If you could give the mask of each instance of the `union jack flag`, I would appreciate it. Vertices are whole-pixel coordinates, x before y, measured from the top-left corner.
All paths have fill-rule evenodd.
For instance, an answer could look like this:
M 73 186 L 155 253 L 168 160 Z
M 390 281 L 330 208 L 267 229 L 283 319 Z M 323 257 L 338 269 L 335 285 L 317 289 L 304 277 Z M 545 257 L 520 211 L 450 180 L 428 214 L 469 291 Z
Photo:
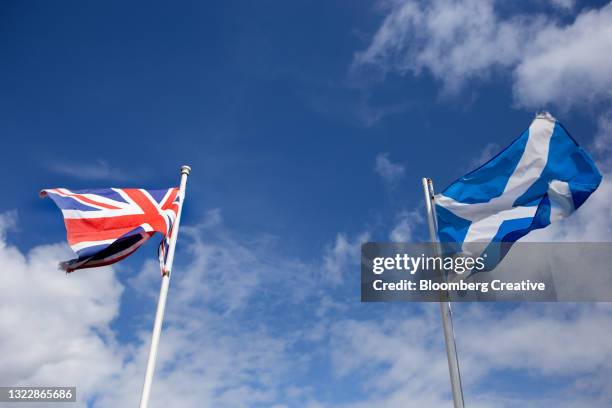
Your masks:
M 166 251 L 180 204 L 179 188 L 160 190 L 130 189 L 114 188 L 104 189 L 70 190 L 63 188 L 41 190 L 41 197 L 49 196 L 62 211 L 67 232 L 68 243 L 77 254 L 77 258 L 60 263 L 60 268 L 68 272 L 81 269 L 108 265 L 119 261 L 130 255 L 156 233 L 160 233 L 163 237 L 159 249 L 160 264 L 163 272 Z

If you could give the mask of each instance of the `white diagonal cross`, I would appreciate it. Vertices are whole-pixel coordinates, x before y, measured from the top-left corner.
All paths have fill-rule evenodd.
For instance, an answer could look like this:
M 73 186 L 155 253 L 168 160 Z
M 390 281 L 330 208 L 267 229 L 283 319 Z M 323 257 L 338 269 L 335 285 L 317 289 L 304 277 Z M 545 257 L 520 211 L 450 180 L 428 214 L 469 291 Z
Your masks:
M 503 222 L 507 220 L 533 217 L 538 207 L 513 207 L 513 203 L 531 187 L 541 175 L 547 161 L 550 142 L 556 121 L 550 114 L 537 116 L 530 126 L 528 139 L 522 156 L 512 175 L 510 176 L 502 194 L 487 202 L 470 204 L 462 203 L 441 194 L 435 197 L 435 202 L 456 215 L 472 222 L 463 243 L 476 242 L 490 242 L 496 234 Z

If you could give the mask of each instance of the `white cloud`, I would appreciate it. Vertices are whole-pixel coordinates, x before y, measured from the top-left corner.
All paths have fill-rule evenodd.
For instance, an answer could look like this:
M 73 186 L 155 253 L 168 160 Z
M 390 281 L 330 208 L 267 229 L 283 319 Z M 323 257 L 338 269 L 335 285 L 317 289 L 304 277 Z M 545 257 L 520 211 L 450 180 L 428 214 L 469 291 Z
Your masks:
M 6 243 L 5 228 L 15 222 L 11 213 L 0 216 L 0 263 L 2 267 L 2 284 L 0 290 L 0 350 L 2 357 L 2 368 L 0 372 L 0 383 L 4 385 L 39 385 L 78 386 L 79 406 L 84 406 L 84 398 L 93 396 L 113 374 L 120 370 L 122 362 L 122 353 L 117 346 L 110 324 L 118 314 L 122 287 L 118 282 L 112 269 L 102 268 L 90 273 L 78 273 L 67 275 L 57 269 L 58 260 L 71 256 L 69 248 L 64 245 L 49 245 L 36 247 L 26 254 L 22 254 L 17 248 Z
M 363 378 L 358 389 L 366 394 L 364 401 L 340 405 L 348 407 L 404 407 L 409 400 L 411 406 L 425 407 L 448 406 L 449 402 L 447 395 L 448 371 L 444 349 L 439 337 L 440 333 L 436 315 L 431 313 L 437 311 L 437 305 L 431 304 L 411 316 L 404 315 L 400 318 L 382 318 L 370 320 L 361 320 L 349 319 L 336 322 L 331 332 L 330 352 L 336 375 L 342 378 Z
M 537 28 L 538 19 L 530 17 L 518 17 L 506 21 L 500 20 L 495 11 L 495 4 L 493 0 L 436 0 L 432 2 L 410 1 L 388 2 L 390 11 L 366 50 L 355 55 L 356 65 L 374 65 L 385 71 L 396 71 L 403 74 L 408 73 L 417 75 L 426 70 L 443 83 L 446 92 L 455 92 L 462 88 L 468 80 L 490 75 L 492 68 L 513 66 L 520 59 L 525 42 Z
M 418 229 L 424 228 L 424 220 L 423 213 L 424 209 L 419 208 L 411 211 L 401 211 L 396 217 L 396 222 L 389 235 L 389 240 L 392 242 L 412 242 L 416 241 Z
M 612 45 L 612 4 L 608 5 L 598 10 L 591 10 L 580 13 L 571 25 L 548 24 L 542 27 L 531 41 L 514 72 L 515 81 L 514 88 L 515 98 L 521 105 L 529 107 L 541 107 L 553 104 L 565 108 L 576 106 L 586 107 L 600 100 L 608 100 L 612 95 L 612 60 L 609 56 Z
M 389 153 L 379 153 L 376 157 L 374 170 L 376 171 L 387 184 L 393 185 L 400 181 L 405 175 L 406 170 L 404 166 L 398 163 L 392 162 L 389 158 Z
M 553 304 L 521 305 L 510 307 L 505 311 L 486 305 L 455 305 L 455 326 L 466 401 L 468 406 L 506 408 L 523 406 L 536 407 L 607 407 L 612 401 L 612 395 L 607 379 L 612 372 L 612 347 L 606 339 L 612 323 L 612 310 L 606 305 L 571 305 Z M 371 320 L 346 320 L 337 322 L 332 330 L 330 346 L 332 358 L 337 375 L 350 381 L 354 378 L 361 378 L 360 387 L 366 396 L 365 400 L 340 406 L 353 408 L 370 407 L 397 408 L 406 406 L 406 401 L 422 408 L 450 406 L 448 371 L 437 304 L 427 304 L 417 313 Z M 496 382 L 492 378 L 502 378 L 509 373 L 536 378 L 540 381 L 571 380 L 564 386 L 556 385 L 552 396 L 543 389 L 536 395 L 525 393 L 517 394 L 499 389 L 490 393 L 488 385 Z
M 466 358 L 471 360 L 466 367 L 466 372 L 483 365 L 489 369 L 523 369 L 537 375 L 549 375 L 553 378 L 562 375 L 593 375 L 594 371 L 601 369 L 611 372 L 612 343 L 606 341 L 607 335 L 612 327 L 612 310 L 604 304 L 550 304 L 548 305 L 530 305 L 522 306 L 508 313 L 498 314 L 491 309 L 483 307 L 473 310 L 462 308 L 462 318 L 458 320 L 458 337 Z M 487 327 L 487 337 L 481 336 L 482 327 Z
M 0 245 L 5 247 L 6 243 L 6 235 L 8 231 L 16 228 L 17 224 L 17 211 L 10 211 L 0 214 Z
M 328 247 L 324 256 L 322 269 L 325 278 L 335 284 L 341 283 L 344 279 L 344 275 L 349 267 L 354 267 L 356 271 L 359 267 L 361 245 L 369 240 L 369 233 L 365 232 L 359 235 L 351 242 L 344 233 L 337 234 L 335 242 L 332 246 Z M 356 272 L 353 276 L 359 276 Z
M 598 122 L 598 129 L 594 141 L 594 150 L 599 156 L 604 158 L 604 165 L 609 167 L 610 163 L 608 158 L 608 154 L 612 148 L 612 110 L 609 110 L 600 115 Z
M 355 66 L 375 66 L 384 72 L 391 71 L 418 75 L 426 71 L 443 84 L 443 91 L 453 93 L 463 89 L 471 79 L 488 79 L 498 71 L 512 73 L 514 80 L 513 92 L 516 102 L 521 106 L 538 109 L 551 105 L 566 109 L 610 98 L 612 85 L 612 61 L 608 56 L 612 43 L 612 4 L 600 9 L 581 11 L 573 22 L 563 24 L 555 15 L 531 14 L 518 14 L 502 17 L 496 9 L 497 3 L 493 0 L 437 0 L 430 2 L 406 0 L 388 2 L 389 12 L 366 50 L 355 55 Z M 571 1 L 559 0 L 552 3 L 569 9 L 573 5 Z

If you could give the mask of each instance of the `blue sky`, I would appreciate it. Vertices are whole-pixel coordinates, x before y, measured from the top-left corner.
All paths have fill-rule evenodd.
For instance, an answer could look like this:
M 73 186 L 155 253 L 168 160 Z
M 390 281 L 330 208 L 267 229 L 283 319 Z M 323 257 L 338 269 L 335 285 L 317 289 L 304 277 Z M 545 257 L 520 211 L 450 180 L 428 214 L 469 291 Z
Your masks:
M 438 190 L 502 148 L 527 127 L 538 109 L 550 109 L 582 145 L 592 152 L 605 176 L 601 191 L 571 221 L 546 232 L 546 238 L 610 241 L 612 225 L 606 180 L 612 120 L 612 60 L 605 54 L 612 46 L 612 7 L 603 1 L 546 0 L 505 4 L 492 0 L 437 0 L 431 3 L 395 0 L 386 2 L 180 2 L 5 2 L 0 8 L 0 128 L 3 135 L 2 168 L 6 193 L 0 206 L 5 278 L 13 283 L 1 291 L 0 307 L 30 322 L 21 327 L 2 316 L 0 354 L 13 356 L 0 378 L 5 385 L 73 381 L 82 391 L 82 407 L 133 406 L 138 396 L 159 280 L 153 242 L 119 265 L 65 276 L 55 270 L 57 261 L 69 258 L 61 216 L 49 200 L 39 200 L 38 190 L 51 187 L 165 187 L 178 184 L 180 164 L 192 165 L 177 257 L 152 407 L 348 407 L 449 406 L 450 397 L 441 330 L 435 305 L 359 304 L 358 244 L 368 240 L 424 239 L 420 177 L 432 177 Z M 458 305 L 456 310 L 458 343 L 469 406 L 610 406 L 612 395 L 608 382 L 612 349 L 602 341 L 612 331 L 612 309 L 605 305 Z

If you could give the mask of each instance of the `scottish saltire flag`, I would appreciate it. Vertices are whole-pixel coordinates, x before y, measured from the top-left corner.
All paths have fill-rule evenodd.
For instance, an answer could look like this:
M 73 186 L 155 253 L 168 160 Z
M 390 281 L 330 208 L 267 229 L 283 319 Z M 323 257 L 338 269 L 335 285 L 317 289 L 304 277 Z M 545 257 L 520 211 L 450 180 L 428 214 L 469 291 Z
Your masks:
M 179 188 L 172 188 L 161 190 L 127 189 L 116 188 L 84 190 L 70 190 L 63 188 L 41 190 L 41 196 L 49 196 L 61 210 L 65 221 L 68 243 L 77 254 L 77 258 L 59 264 L 62 269 L 69 272 L 79 269 L 108 265 L 119 261 L 130 255 L 156 233 L 160 233 L 162 237 L 159 250 L 160 261 L 162 268 L 171 231 L 179 209 Z
M 435 206 L 438 223 L 438 234 L 441 242 L 454 245 L 456 249 L 467 253 L 466 244 L 479 243 L 490 249 L 494 243 L 516 241 L 533 230 L 546 227 L 553 221 L 567 217 L 583 204 L 599 185 L 602 177 L 588 153 L 580 147 L 561 124 L 548 113 L 538 114 L 528 129 L 505 149 L 480 167 L 457 180 L 435 197 Z

